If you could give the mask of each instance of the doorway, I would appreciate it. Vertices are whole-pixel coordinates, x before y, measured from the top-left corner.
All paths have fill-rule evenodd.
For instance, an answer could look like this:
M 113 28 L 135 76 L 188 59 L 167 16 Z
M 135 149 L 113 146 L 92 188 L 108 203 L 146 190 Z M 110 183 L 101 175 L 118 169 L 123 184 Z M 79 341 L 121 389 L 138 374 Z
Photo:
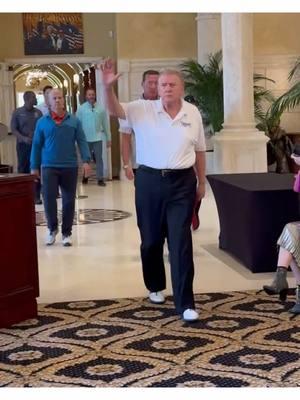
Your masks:
M 37 97 L 38 104 L 43 103 L 43 88 L 47 85 L 63 90 L 65 98 L 67 111 L 71 113 L 75 113 L 79 104 L 83 103 L 85 90 L 89 87 L 96 89 L 95 67 L 91 64 L 69 63 L 53 63 L 49 64 L 15 64 L 12 66 L 15 91 L 16 108 L 22 106 L 23 102 L 23 93 L 27 90 L 34 91 Z
M 39 103 L 43 101 L 42 90 L 44 86 L 49 85 L 62 89 L 65 95 L 67 112 L 75 113 L 79 104 L 85 102 L 84 95 L 86 87 L 91 87 L 95 89 L 97 96 L 97 102 L 104 105 L 101 77 L 96 68 L 97 64 L 101 63 L 101 58 L 76 57 L 70 56 L 68 57 L 35 57 L 23 59 L 11 59 L 6 61 L 13 74 L 13 87 L 15 103 L 17 107 L 22 105 L 22 94 L 26 90 L 33 90 L 36 94 Z M 105 177 L 108 179 L 120 179 L 120 144 L 118 126 L 115 121 L 111 121 L 112 147 L 106 150 L 104 145 L 103 157 L 105 169 Z

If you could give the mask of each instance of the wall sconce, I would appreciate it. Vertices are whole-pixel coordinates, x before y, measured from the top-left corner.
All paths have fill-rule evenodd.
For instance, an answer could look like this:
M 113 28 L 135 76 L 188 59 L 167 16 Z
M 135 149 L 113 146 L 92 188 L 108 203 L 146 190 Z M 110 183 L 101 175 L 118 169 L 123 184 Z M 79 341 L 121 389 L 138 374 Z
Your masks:
M 64 80 L 63 83 L 64 88 L 68 88 L 68 81 L 66 80 Z
M 80 84 L 79 83 L 79 75 L 78 74 L 74 74 L 73 77 L 73 83 L 76 85 Z

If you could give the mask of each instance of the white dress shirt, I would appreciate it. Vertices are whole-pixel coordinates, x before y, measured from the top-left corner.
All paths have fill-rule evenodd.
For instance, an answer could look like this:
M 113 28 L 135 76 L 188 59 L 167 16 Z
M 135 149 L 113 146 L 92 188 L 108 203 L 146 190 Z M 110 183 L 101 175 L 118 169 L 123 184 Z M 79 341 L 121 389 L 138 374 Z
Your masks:
M 127 121 L 123 119 L 119 119 L 119 132 L 123 134 L 127 134 L 131 135 L 131 159 L 130 164 L 131 162 L 131 167 L 135 169 L 138 168 L 138 164 L 136 162 L 136 148 L 135 137 L 133 129 L 129 128 L 128 125 Z M 145 100 L 144 98 L 144 94 L 142 94 L 140 98 Z
M 48 114 L 49 112 L 49 107 L 45 104 L 47 103 L 43 103 L 39 105 L 35 108 L 37 108 L 42 112 L 43 116 Z
M 126 134 L 131 135 L 131 152 L 130 159 L 131 157 L 130 163 L 132 168 L 136 169 L 138 166 L 138 164 L 136 162 L 136 148 L 135 137 L 133 129 L 128 126 L 128 124 L 127 120 L 121 119 L 119 119 L 119 132 L 123 134 Z

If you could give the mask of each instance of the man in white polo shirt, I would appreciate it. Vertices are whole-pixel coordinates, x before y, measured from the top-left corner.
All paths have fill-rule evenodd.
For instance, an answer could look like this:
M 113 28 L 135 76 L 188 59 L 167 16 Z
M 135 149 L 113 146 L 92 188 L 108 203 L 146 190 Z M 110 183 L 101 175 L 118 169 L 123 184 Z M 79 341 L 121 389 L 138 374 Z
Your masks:
M 122 119 L 126 119 L 130 127 L 134 130 L 136 139 L 136 156 L 139 167 L 136 173 L 135 183 L 136 189 L 135 199 L 138 225 L 141 237 L 141 253 L 144 281 L 150 293 L 148 298 L 155 303 L 163 303 L 165 299 L 162 292 L 166 286 L 166 281 L 162 247 L 167 236 L 170 255 L 171 273 L 174 300 L 177 311 L 185 321 L 196 321 L 199 317 L 195 307 L 193 292 L 193 283 L 194 271 L 192 241 L 190 225 L 196 195 L 200 200 L 205 194 L 205 140 L 201 117 L 197 108 L 183 100 L 184 84 L 181 74 L 174 70 L 166 70 L 160 73 L 158 84 L 160 100 L 149 101 L 141 100 L 134 101 L 121 106 L 113 90 L 113 85 L 121 74 L 116 74 L 113 60 L 106 60 L 101 66 L 107 104 L 110 114 Z M 194 168 L 194 164 L 198 179 L 198 187 Z

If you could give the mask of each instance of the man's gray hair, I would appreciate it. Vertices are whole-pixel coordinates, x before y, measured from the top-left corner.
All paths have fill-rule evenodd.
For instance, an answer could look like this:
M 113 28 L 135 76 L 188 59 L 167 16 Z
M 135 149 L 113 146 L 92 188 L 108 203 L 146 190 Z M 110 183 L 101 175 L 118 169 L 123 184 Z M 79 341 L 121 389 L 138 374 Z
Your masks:
M 168 68 L 165 68 L 161 70 L 160 69 L 159 76 L 160 77 L 164 75 L 176 75 L 181 81 L 184 86 L 184 79 L 183 75 L 180 70 Z

